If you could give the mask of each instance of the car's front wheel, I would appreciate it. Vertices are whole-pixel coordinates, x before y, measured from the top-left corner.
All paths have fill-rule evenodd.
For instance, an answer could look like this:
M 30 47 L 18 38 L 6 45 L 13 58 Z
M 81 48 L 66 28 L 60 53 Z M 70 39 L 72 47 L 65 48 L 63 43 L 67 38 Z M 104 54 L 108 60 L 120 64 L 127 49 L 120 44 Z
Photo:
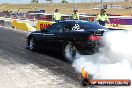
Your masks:
M 80 54 L 74 45 L 70 43 L 66 43 L 63 48 L 63 55 L 65 59 L 69 62 L 73 62 L 74 60 L 80 56 Z

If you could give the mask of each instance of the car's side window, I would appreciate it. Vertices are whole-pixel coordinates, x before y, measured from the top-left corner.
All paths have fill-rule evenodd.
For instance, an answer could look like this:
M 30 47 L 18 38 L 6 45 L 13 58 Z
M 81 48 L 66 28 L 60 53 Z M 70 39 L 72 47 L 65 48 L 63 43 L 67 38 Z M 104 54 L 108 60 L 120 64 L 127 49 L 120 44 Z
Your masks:
M 85 29 L 89 30 L 93 28 L 92 27 L 91 25 L 83 24 L 85 25 L 81 25 L 80 28 L 81 29 Z
M 55 24 L 51 27 L 49 27 L 51 28 L 46 31 L 50 32 L 59 32 L 64 30 L 65 28 L 65 23 L 57 23 Z
M 66 23 L 65 27 L 65 31 L 71 31 L 72 28 L 70 23 Z
M 60 32 L 64 31 L 67 32 L 72 31 L 73 26 L 71 26 L 76 24 L 72 23 L 67 23 L 63 22 L 65 23 L 57 23 L 52 25 L 51 27 L 47 28 L 47 32 L 49 33 L 56 32 Z
M 46 29 L 49 34 L 50 31 L 51 33 L 54 28 L 55 28 L 56 24 L 56 23 L 52 25 Z

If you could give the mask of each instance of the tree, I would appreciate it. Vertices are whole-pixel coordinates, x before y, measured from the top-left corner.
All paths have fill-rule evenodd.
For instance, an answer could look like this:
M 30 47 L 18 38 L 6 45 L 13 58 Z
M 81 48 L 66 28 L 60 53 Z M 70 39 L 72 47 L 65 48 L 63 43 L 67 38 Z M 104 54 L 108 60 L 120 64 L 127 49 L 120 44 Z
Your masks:
M 46 2 L 53 3 L 53 0 L 46 0 Z
M 36 3 L 38 3 L 38 0 L 36 0 Z
M 38 3 L 38 0 L 32 0 L 31 3 Z
M 62 0 L 61 3 L 68 3 L 68 1 L 64 0 Z

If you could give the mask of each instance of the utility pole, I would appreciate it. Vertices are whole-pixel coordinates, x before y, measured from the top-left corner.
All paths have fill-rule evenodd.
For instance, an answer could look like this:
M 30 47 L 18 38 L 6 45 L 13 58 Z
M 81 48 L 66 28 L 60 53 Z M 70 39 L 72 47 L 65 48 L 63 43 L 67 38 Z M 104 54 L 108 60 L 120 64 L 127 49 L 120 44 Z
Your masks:
M 101 0 L 101 10 L 103 7 L 103 0 Z
M 38 0 L 36 0 L 36 3 L 38 3 Z
M 73 10 L 76 9 L 75 4 L 75 0 L 73 0 Z
M 19 6 L 18 10 L 20 11 L 21 5 L 21 0 L 19 0 Z
M 89 0 L 86 0 L 85 3 L 87 3 L 86 6 L 89 10 L 90 9 L 89 6 L 89 2 L 90 4 Z
M 75 0 L 73 0 L 73 3 L 75 3 Z
M 93 7 L 93 3 L 92 0 L 91 1 L 91 11 Z
M 132 5 L 131 4 L 132 0 L 128 0 L 128 6 L 131 7 Z

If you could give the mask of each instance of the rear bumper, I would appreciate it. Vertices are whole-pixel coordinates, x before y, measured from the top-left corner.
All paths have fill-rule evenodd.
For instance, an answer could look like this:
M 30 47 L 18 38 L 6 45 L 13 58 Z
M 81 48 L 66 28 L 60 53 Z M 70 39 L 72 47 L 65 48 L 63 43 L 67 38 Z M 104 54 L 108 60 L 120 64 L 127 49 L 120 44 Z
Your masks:
M 80 53 L 86 55 L 87 55 L 91 54 L 89 55 L 99 52 L 99 48 L 103 47 L 103 43 L 102 45 L 101 41 L 93 41 L 89 42 L 80 42 L 80 45 L 79 43 L 77 47 L 79 48 L 77 48 Z

